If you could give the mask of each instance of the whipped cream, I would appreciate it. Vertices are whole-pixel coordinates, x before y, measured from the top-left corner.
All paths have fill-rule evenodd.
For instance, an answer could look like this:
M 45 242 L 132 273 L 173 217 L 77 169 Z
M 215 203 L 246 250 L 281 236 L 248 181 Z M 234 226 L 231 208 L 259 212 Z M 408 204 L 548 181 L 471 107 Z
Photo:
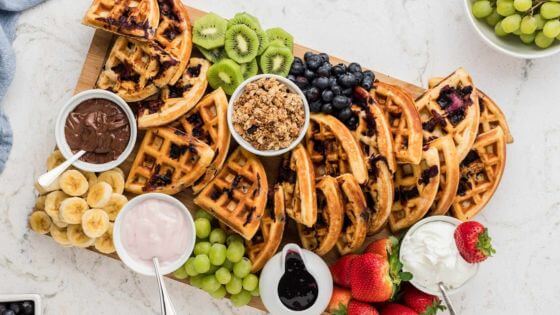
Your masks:
M 442 282 L 450 289 L 458 288 L 475 275 L 477 270 L 476 265 L 467 263 L 461 256 L 456 246 L 454 238 L 455 225 L 447 222 L 439 221 L 433 221 L 422 225 L 409 236 L 402 245 L 401 250 L 401 258 L 403 265 L 403 270 L 413 274 L 413 281 L 417 284 L 424 287 L 429 290 L 435 292 L 439 291 L 437 283 Z

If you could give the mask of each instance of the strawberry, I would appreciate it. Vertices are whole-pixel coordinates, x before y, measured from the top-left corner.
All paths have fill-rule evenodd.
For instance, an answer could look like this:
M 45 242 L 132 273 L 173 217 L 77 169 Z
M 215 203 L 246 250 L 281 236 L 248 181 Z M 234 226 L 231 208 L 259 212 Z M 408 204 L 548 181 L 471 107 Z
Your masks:
M 333 292 L 331 296 L 331 299 L 327 308 L 328 312 L 334 315 L 345 315 L 347 311 L 348 304 L 351 299 L 351 294 L 350 290 L 336 286 L 333 288 Z
M 411 285 L 408 285 L 404 288 L 402 296 L 402 300 L 404 304 L 418 313 L 422 315 L 434 315 L 438 313 L 438 311 L 443 311 L 446 309 L 441 303 L 440 299 L 437 297 L 423 292 L 417 289 Z
M 417 312 L 405 306 L 399 304 L 393 303 L 389 303 L 383 307 L 380 313 L 380 315 L 419 315 Z
M 360 302 L 355 300 L 351 300 L 348 306 L 348 308 L 347 315 L 379 315 L 378 311 L 372 305 L 365 303 Z
M 334 264 L 330 266 L 330 270 L 335 284 L 342 286 L 346 288 L 350 288 L 349 275 L 349 269 L 351 261 L 359 255 L 351 254 L 350 255 L 346 255 L 337 260 Z
M 491 245 L 491 239 L 486 228 L 480 223 L 473 221 L 469 221 L 460 224 L 456 229 L 454 235 L 455 241 L 460 254 L 468 263 L 478 263 L 487 259 L 487 257 L 491 256 L 496 252 Z
M 352 259 L 350 263 L 350 281 L 352 297 L 360 301 L 367 302 L 381 302 L 389 300 L 393 294 L 393 282 L 389 273 L 389 265 L 388 261 L 379 255 L 371 253 L 366 253 Z
M 367 246 L 364 252 L 365 253 L 374 253 L 379 255 L 385 258 L 386 260 L 389 257 L 393 250 L 394 246 L 398 244 L 398 240 L 394 237 L 387 237 L 389 238 L 385 238 L 374 241 Z

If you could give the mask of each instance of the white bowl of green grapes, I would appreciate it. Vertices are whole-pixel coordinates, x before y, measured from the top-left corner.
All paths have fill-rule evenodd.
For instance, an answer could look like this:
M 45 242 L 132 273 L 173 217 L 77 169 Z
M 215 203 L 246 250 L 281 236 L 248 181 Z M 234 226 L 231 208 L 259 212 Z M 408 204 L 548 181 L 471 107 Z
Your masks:
M 560 0 L 464 0 L 468 17 L 478 34 L 492 47 L 502 52 L 515 57 L 529 59 L 547 57 L 560 52 Z

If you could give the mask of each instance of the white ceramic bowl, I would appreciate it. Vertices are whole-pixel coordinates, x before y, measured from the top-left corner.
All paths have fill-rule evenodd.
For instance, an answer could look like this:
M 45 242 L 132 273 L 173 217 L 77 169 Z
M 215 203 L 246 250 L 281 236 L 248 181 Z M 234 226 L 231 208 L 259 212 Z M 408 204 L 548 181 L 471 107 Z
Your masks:
M 278 156 L 290 151 L 302 141 L 309 126 L 310 115 L 308 103 L 305 96 L 299 87 L 286 78 L 277 75 L 267 74 L 261 74 L 249 78 L 239 85 L 230 98 L 228 106 L 227 117 L 228 126 L 233 137 L 239 145 L 248 151 L 256 155 L 263 156 Z M 234 129 L 232 120 L 233 114 L 233 103 L 237 100 L 244 90 L 247 84 L 256 80 L 262 79 L 263 78 L 272 78 L 276 79 L 287 86 L 289 90 L 298 94 L 302 98 L 304 107 L 305 121 L 299 135 L 288 147 L 278 150 L 268 150 L 266 151 L 258 150 L 252 146 L 249 142 L 242 138 Z
M 196 237 L 194 221 L 192 216 L 186 206 L 177 199 L 171 196 L 159 193 L 149 193 L 140 195 L 130 200 L 119 213 L 115 221 L 114 225 L 113 240 L 116 251 L 121 260 L 131 269 L 136 272 L 143 275 L 152 276 L 156 275 L 152 266 L 147 266 L 138 262 L 128 254 L 123 245 L 121 238 L 121 228 L 124 217 L 139 203 L 148 199 L 158 199 L 170 203 L 182 210 L 188 225 L 191 235 L 190 237 L 191 241 L 187 246 L 183 255 L 175 262 L 160 267 L 160 271 L 162 275 L 171 273 L 178 269 L 188 260 L 194 248 Z
M 411 227 L 406 233 L 401 242 L 401 246 L 405 246 L 410 238 L 418 228 L 426 224 L 439 221 L 449 223 L 455 226 L 457 226 L 463 222 L 453 217 L 447 216 L 430 216 L 418 222 Z M 475 277 L 478 272 L 479 268 L 479 264 L 475 264 L 476 272 L 466 281 L 459 287 L 452 289 L 447 289 L 447 293 L 450 295 L 455 294 L 459 292 Z M 422 285 L 415 281 L 413 277 L 410 283 L 420 290 L 429 294 L 434 295 L 441 296 L 441 292 L 432 290 Z M 402 262 L 402 251 L 401 249 L 399 258 Z
M 31 301 L 35 302 L 34 303 L 34 311 L 33 315 L 41 315 L 42 313 L 42 309 L 41 298 L 39 294 L 7 294 L 5 295 L 0 295 L 0 302 L 4 303 L 7 302 Z
M 472 6 L 473 0 L 463 0 L 466 15 L 477 34 L 491 47 L 498 51 L 516 58 L 531 59 L 543 58 L 546 57 L 551 56 L 560 52 L 560 44 L 557 40 L 549 47 L 545 49 L 538 48 L 534 44 L 528 45 L 524 44 L 520 39 L 513 35 L 502 37 L 497 36 L 494 32 L 494 28 L 490 26 L 482 19 L 477 19 L 472 13 Z
M 121 107 L 128 119 L 130 124 L 130 138 L 126 148 L 116 160 L 101 164 L 95 164 L 86 162 L 79 160 L 72 165 L 77 168 L 85 171 L 94 172 L 102 172 L 116 167 L 126 160 L 133 150 L 137 136 L 137 128 L 135 116 L 131 109 L 128 105 L 121 97 L 114 93 L 105 90 L 97 89 L 92 89 L 81 92 L 75 95 L 69 100 L 66 103 L 61 110 L 56 120 L 55 133 L 57 145 L 63 156 L 68 159 L 74 155 L 71 150 L 66 140 L 64 129 L 67 117 L 78 105 L 86 100 L 98 98 L 109 100 Z

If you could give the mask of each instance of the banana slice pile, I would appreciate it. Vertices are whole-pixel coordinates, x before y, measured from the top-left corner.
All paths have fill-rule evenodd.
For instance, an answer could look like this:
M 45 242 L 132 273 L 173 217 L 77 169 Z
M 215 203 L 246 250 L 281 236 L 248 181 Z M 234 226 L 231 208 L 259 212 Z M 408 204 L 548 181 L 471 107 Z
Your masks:
M 33 212 L 29 218 L 29 223 L 32 230 L 40 234 L 50 234 L 53 239 L 62 246 L 68 247 L 73 246 L 83 248 L 94 246 L 97 251 L 107 254 L 115 252 L 113 241 L 113 222 L 122 208 L 129 200 L 123 195 L 125 178 L 123 171 L 117 167 L 113 169 L 99 174 L 72 169 L 65 171 L 53 184 L 46 188 L 36 185 L 39 194 Z M 51 154 L 47 160 L 47 169 L 50 170 L 65 161 L 62 155 L 58 150 Z

